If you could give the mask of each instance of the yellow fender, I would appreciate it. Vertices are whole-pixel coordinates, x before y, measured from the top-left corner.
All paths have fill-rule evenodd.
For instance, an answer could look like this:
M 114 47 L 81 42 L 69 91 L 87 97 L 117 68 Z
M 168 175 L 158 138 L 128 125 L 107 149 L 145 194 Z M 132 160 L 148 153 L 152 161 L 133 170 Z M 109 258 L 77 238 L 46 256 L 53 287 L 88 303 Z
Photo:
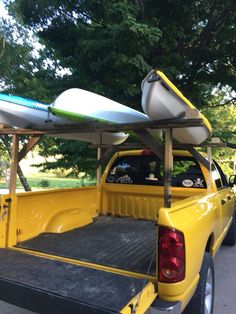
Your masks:
M 44 230 L 44 232 L 53 233 L 62 233 L 77 228 L 82 227 L 89 224 L 93 222 L 93 220 L 91 216 L 86 212 L 78 208 L 70 208 L 72 209 L 67 209 L 62 211 L 58 213 L 50 219 L 46 226 Z

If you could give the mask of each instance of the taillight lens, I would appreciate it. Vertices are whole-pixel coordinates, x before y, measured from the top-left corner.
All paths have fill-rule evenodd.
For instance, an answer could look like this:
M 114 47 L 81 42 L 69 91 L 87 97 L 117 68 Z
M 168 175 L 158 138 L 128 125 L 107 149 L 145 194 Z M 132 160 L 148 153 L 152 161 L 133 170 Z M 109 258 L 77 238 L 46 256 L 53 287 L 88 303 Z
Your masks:
M 158 269 L 159 281 L 162 282 L 173 283 L 181 281 L 185 278 L 185 246 L 184 237 L 183 233 L 177 230 L 163 226 L 159 226 L 158 253 Z

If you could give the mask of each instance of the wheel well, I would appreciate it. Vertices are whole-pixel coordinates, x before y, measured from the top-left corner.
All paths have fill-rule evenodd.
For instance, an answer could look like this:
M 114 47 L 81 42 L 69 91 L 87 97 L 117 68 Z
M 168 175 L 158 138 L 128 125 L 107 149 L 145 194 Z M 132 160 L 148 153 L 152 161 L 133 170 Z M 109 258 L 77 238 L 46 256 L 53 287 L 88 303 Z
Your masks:
M 211 253 L 211 249 L 214 239 L 214 234 L 212 233 L 209 237 L 206 245 L 205 252 L 207 252 Z

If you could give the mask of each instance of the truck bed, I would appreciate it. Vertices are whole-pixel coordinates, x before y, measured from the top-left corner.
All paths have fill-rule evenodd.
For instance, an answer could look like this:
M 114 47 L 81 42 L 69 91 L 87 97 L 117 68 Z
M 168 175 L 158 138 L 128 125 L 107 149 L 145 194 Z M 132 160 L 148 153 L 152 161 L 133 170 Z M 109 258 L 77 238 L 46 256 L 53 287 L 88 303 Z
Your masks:
M 1 299 L 16 305 L 41 313 L 48 314 L 55 313 L 62 314 L 66 313 L 75 314 L 96 314 L 119 313 L 122 308 L 142 289 L 144 280 L 81 266 L 65 263 L 11 250 L 4 249 L 0 249 L 0 283 Z
M 60 234 L 44 233 L 36 237 L 18 244 L 17 247 L 74 259 L 108 266 L 140 273 L 146 274 L 149 268 L 149 274 L 155 274 L 155 257 L 150 268 L 150 262 L 155 251 L 157 235 L 157 227 L 153 221 L 141 220 L 130 218 L 121 218 L 109 216 L 100 216 L 96 218 L 92 224 Z

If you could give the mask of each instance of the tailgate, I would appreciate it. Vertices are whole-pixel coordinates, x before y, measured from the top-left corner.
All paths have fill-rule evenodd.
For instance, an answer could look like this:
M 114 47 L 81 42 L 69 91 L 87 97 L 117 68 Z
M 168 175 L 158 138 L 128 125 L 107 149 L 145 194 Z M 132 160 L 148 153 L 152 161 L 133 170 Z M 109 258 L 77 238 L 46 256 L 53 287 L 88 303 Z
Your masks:
M 131 309 L 138 304 L 136 313 L 143 313 L 150 305 L 156 297 L 153 284 L 149 282 L 144 284 L 144 279 L 140 279 L 90 268 L 44 258 L 11 250 L 0 249 L 0 298 L 5 301 L 41 313 L 56 313 L 85 314 L 94 313 L 98 314 L 107 313 L 120 313 L 127 314 L 131 313 Z

